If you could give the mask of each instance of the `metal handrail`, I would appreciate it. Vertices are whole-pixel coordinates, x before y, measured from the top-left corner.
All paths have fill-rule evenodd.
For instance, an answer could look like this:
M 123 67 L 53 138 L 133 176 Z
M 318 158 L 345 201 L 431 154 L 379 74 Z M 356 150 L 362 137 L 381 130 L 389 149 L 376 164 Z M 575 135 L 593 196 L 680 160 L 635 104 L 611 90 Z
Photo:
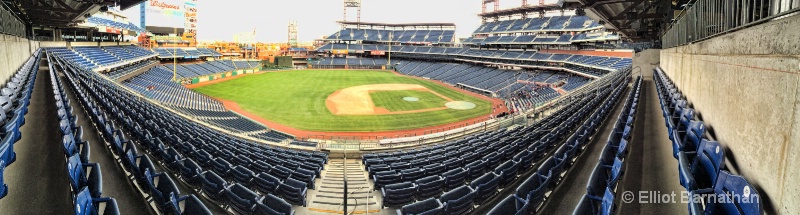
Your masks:
M 685 8 L 681 12 L 670 24 L 666 31 L 662 33 L 661 41 L 663 48 L 670 48 L 706 40 L 714 37 L 743 29 L 785 16 L 794 14 L 800 12 L 800 0 L 697 0 L 690 3 L 690 7 Z

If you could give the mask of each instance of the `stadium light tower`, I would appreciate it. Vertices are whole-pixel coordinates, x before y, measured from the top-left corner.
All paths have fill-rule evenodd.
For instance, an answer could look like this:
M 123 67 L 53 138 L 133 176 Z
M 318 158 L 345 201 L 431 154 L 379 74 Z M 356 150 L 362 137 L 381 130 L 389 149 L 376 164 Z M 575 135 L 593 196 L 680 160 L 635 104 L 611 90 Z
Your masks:
M 493 3 L 494 6 L 494 10 L 492 11 L 498 11 L 499 9 L 499 1 L 501 0 L 482 0 L 482 14 L 488 13 L 487 4 L 492 3 Z M 482 22 L 486 23 L 486 19 L 485 16 L 482 20 Z
M 360 22 L 361 12 L 361 0 L 344 0 L 343 19 L 343 21 L 347 22 L 347 12 L 349 8 L 356 8 L 357 12 L 357 17 L 356 22 Z M 360 29 L 360 25 L 358 25 L 357 29 Z M 344 29 L 345 27 L 343 24 L 342 28 Z
M 290 22 L 289 20 L 288 31 L 288 42 L 290 47 L 294 48 L 298 46 L 298 44 L 297 37 L 298 39 L 297 21 L 295 20 L 291 20 Z

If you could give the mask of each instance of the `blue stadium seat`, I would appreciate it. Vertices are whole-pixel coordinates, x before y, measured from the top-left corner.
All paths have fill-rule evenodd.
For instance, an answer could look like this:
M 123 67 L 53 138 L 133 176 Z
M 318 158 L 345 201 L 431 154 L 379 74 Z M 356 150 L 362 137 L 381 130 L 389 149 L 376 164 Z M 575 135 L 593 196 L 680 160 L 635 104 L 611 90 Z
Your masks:
M 115 199 L 106 197 L 102 198 L 96 198 L 92 197 L 88 188 L 84 188 L 78 192 L 74 199 L 74 211 L 76 215 L 95 215 L 99 214 L 106 215 L 120 215 L 119 209 L 117 203 Z M 105 208 L 102 212 L 100 211 L 101 205 Z
M 266 194 L 261 202 L 258 202 L 255 207 L 254 214 L 275 215 L 292 215 L 296 213 L 292 208 L 291 204 L 282 199 L 275 196 L 271 194 Z
M 444 208 L 442 204 L 439 200 L 431 198 L 426 200 L 403 206 L 401 209 L 397 209 L 396 212 L 399 215 L 424 215 L 422 214 L 428 215 L 443 214 Z
M 255 160 L 250 167 L 251 170 L 258 173 L 267 173 L 271 171 L 272 166 L 269 164 L 265 162 L 260 160 Z
M 179 197 L 174 192 L 170 196 L 170 213 L 177 215 L 212 215 L 212 212 L 194 195 L 188 195 Z
M 442 177 L 444 177 L 445 182 L 445 190 L 451 190 L 459 187 L 463 185 L 465 185 L 466 178 L 468 173 L 461 168 L 455 168 L 442 174 Z
M 232 169 L 231 169 L 230 173 L 233 177 L 234 181 L 239 183 L 240 184 L 249 185 L 252 179 L 255 175 L 255 173 L 247 168 L 246 167 L 237 165 L 237 166 Z
M 475 179 L 483 175 L 485 171 L 486 163 L 480 160 L 476 160 L 466 165 L 467 173 L 468 171 L 467 177 L 470 181 Z
M 713 198 L 718 198 L 714 200 L 708 200 L 706 203 L 705 214 L 728 214 L 753 215 L 762 214 L 762 200 L 756 188 L 751 185 L 741 176 L 732 174 L 726 171 L 721 170 L 714 185 Z
M 475 190 L 466 185 L 463 185 L 459 187 L 443 194 L 439 199 L 444 205 L 445 209 L 445 214 L 458 215 L 462 214 L 466 214 L 472 210 L 474 201 L 476 194 Z
M 293 178 L 287 178 L 278 188 L 279 192 L 284 199 L 288 202 L 292 204 L 306 206 L 306 199 L 307 187 L 306 183 L 292 179 Z
M 270 174 L 276 177 L 281 179 L 285 179 L 289 177 L 292 173 L 293 171 L 283 166 L 279 165 L 275 166 L 273 166 L 272 170 L 271 168 Z
M 518 169 L 519 173 L 521 173 L 528 170 L 532 167 L 534 155 L 529 151 L 527 150 L 522 150 L 513 157 L 513 161 L 517 162 L 519 165 Z
M 76 142 L 74 137 L 70 134 L 62 136 L 62 143 L 64 147 L 65 155 L 69 157 L 76 154 L 80 156 L 82 162 L 87 163 L 89 162 L 89 156 L 90 148 L 88 142 Z
M 548 189 L 546 186 L 545 182 L 548 181 L 549 175 L 545 176 L 540 175 L 537 173 L 535 173 L 532 175 L 516 188 L 515 195 L 520 198 L 525 199 L 531 204 L 531 207 L 535 208 L 539 206 L 543 202 L 544 196 Z
M 299 181 L 301 181 L 307 184 L 308 188 L 313 189 L 315 189 L 315 185 L 316 173 L 310 170 L 302 169 L 303 168 L 299 168 L 293 172 L 292 173 L 290 177 Z
M 496 168 L 495 167 L 494 173 L 500 176 L 501 178 L 500 183 L 502 188 L 514 181 L 516 178 L 519 166 L 519 164 L 518 163 L 513 161 L 514 160 L 508 160 Z
M 172 179 L 167 175 L 163 173 L 152 173 L 149 169 L 144 171 L 147 178 L 149 193 L 152 199 L 156 206 L 161 212 L 165 212 L 169 211 L 171 196 L 169 195 L 175 194 L 179 196 L 180 192 Z
M 190 184 L 194 186 L 199 186 L 200 182 L 199 177 L 203 177 L 202 176 L 203 169 L 195 162 L 191 158 L 187 158 L 182 160 L 182 164 L 178 170 L 180 173 L 181 179 Z
M 0 200 L 8 194 L 8 185 L 4 183 L 4 177 L 3 177 L 6 166 L 3 160 L 0 160 Z
M 531 210 L 530 206 L 526 200 L 517 197 L 513 195 L 510 195 L 504 199 L 492 208 L 486 215 L 525 215 L 530 214 Z
M 378 172 L 373 175 L 374 189 L 378 189 L 383 187 L 389 184 L 393 184 L 399 182 L 401 179 L 402 175 L 393 170 L 388 170 L 390 171 L 386 171 Z
M 679 171 L 682 185 L 688 190 L 706 190 L 698 192 L 709 192 L 708 189 L 713 189 L 714 182 L 716 182 L 719 171 L 723 168 L 725 161 L 725 155 L 724 150 L 720 144 L 716 141 L 710 141 L 706 139 L 703 139 L 700 144 L 693 161 L 689 161 L 689 159 L 685 153 L 679 153 Z
M 418 200 L 422 200 L 440 195 L 443 191 L 444 183 L 444 179 L 438 175 L 430 176 L 416 180 L 415 183 L 418 185 L 418 189 L 414 197 Z
M 479 205 L 484 203 L 492 197 L 498 192 L 498 188 L 499 184 L 501 178 L 497 175 L 492 172 L 489 172 L 474 180 L 470 183 L 470 187 L 476 191 L 475 203 Z
M 439 163 L 431 163 L 433 164 L 429 164 L 422 167 L 425 171 L 425 175 L 441 175 L 445 170 L 445 166 Z
M 224 178 L 228 178 L 230 174 L 230 172 L 233 167 L 231 164 L 224 159 L 220 157 L 218 157 L 211 161 L 211 169 L 220 176 Z
M 221 177 L 212 171 L 205 171 L 200 178 L 202 191 L 208 197 L 221 203 L 224 199 L 223 191 L 229 184 Z
M 609 189 L 605 189 L 602 197 L 596 196 L 589 194 L 584 195 L 575 209 L 573 213 L 575 215 L 591 215 L 595 214 L 610 215 L 614 214 L 615 208 L 614 204 L 615 194 Z
M 95 163 L 82 163 L 79 155 L 74 155 L 68 158 L 67 168 L 69 173 L 70 184 L 74 192 L 81 191 L 84 187 L 88 188 L 92 197 L 99 198 L 102 194 L 102 172 L 99 164 Z
M 0 141 L 0 160 L 2 160 L 5 164 L 5 166 L 8 166 L 13 163 L 16 159 L 16 152 L 15 152 L 13 147 L 14 143 L 13 140 L 12 135 L 7 135 L 1 140 Z
M 398 207 L 409 204 L 414 202 L 414 195 L 417 189 L 416 185 L 410 182 L 402 182 L 404 183 L 390 184 L 385 186 L 381 188 L 381 193 L 383 201 L 382 208 L 387 207 Z
M 265 172 L 261 172 L 253 178 L 252 183 L 254 188 L 260 192 L 266 194 L 277 194 L 276 191 L 282 182 L 283 181 Z
M 420 168 L 412 168 L 410 169 L 404 169 L 400 171 L 401 177 L 401 181 L 407 182 L 412 181 L 414 181 L 424 176 L 424 169 Z
M 227 198 L 226 203 L 235 211 L 239 214 L 252 214 L 255 208 L 257 203 L 262 201 L 263 197 L 260 196 L 254 192 L 240 184 L 234 184 L 226 188 L 224 192 Z

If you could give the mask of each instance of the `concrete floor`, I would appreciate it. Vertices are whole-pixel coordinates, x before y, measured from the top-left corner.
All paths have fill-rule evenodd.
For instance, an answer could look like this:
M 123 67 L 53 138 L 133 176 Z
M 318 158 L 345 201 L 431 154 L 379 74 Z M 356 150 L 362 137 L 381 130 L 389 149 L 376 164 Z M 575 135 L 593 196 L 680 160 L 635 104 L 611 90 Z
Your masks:
M 637 192 L 642 191 L 648 191 L 670 195 L 674 192 L 677 203 L 641 203 L 636 202 L 626 204 L 618 202 L 617 211 L 621 214 L 650 214 L 654 213 L 665 214 L 688 214 L 688 205 L 680 202 L 680 197 L 685 189 L 679 184 L 678 161 L 672 155 L 672 147 L 661 111 L 655 84 L 652 77 L 646 77 L 642 85 L 639 108 L 636 119 L 632 142 L 626 164 L 624 178 L 617 190 L 617 196 L 626 191 L 634 192 L 635 197 L 642 198 Z

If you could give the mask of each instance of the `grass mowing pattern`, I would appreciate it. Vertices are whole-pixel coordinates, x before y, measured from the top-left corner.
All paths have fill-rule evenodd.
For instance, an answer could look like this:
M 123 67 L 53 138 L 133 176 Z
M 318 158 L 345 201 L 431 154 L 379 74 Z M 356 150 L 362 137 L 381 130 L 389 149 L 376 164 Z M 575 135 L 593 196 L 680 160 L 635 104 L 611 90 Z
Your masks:
M 376 107 L 383 107 L 392 112 L 401 111 L 417 110 L 433 108 L 445 107 L 446 100 L 432 93 L 412 90 L 405 90 L 401 91 L 384 91 L 370 92 L 370 95 Z M 404 97 L 414 97 L 419 98 L 419 101 L 413 102 L 403 100 Z
M 340 70 L 301 70 L 299 71 L 267 73 L 239 78 L 194 89 L 198 92 L 214 97 L 237 102 L 242 109 L 268 120 L 303 130 L 316 131 L 341 132 L 345 131 L 360 132 L 388 131 L 414 129 L 445 124 L 469 119 L 491 113 L 491 103 L 489 102 L 431 82 L 397 75 L 386 71 Z M 469 110 L 446 110 L 407 114 L 387 115 L 352 116 L 340 116 L 332 114 L 327 108 L 325 102 L 326 98 L 335 91 L 349 87 L 363 85 L 388 83 L 419 84 L 452 99 L 466 101 L 477 104 L 476 108 Z

